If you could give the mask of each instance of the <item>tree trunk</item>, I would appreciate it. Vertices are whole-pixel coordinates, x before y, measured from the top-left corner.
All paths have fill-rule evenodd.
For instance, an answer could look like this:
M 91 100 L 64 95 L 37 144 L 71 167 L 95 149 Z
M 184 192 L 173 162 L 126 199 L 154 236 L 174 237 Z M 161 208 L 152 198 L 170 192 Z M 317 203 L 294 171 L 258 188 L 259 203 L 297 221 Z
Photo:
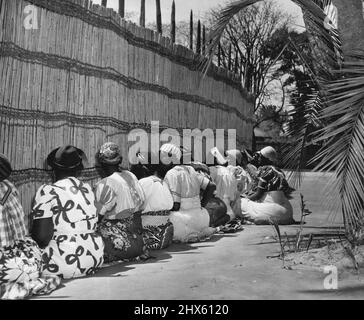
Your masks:
M 161 35 L 162 33 L 162 24 L 161 7 L 160 0 L 156 0 L 156 12 L 157 26 L 157 30 Z
M 205 25 L 203 25 L 202 38 L 202 54 L 205 55 L 206 51 L 206 29 Z
M 338 27 L 343 45 L 343 49 L 345 61 L 352 50 L 364 50 L 364 28 L 363 5 L 363 0 L 332 0 L 333 4 L 337 7 L 338 13 Z
M 201 24 L 200 20 L 198 20 L 197 31 L 196 49 L 197 54 L 201 54 Z
M 140 19 L 140 26 L 145 27 L 145 0 L 141 0 L 141 4 Z
M 171 22 L 171 39 L 174 44 L 176 40 L 176 16 L 175 1 L 173 0 L 172 5 Z
M 123 19 L 125 16 L 125 0 L 119 0 L 119 14 Z
M 193 50 L 193 12 L 191 9 L 190 16 L 190 50 Z

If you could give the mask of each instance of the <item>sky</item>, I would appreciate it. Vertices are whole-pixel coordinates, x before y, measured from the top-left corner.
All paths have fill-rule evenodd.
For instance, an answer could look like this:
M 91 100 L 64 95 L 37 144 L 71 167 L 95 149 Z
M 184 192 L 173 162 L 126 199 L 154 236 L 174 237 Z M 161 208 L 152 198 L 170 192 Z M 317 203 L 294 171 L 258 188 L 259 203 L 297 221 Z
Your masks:
M 211 9 L 225 4 L 230 1 L 224 0 L 175 0 L 176 6 L 176 21 L 188 21 L 191 9 L 194 11 L 195 17 L 203 17 L 205 13 Z M 303 26 L 302 14 L 300 8 L 290 0 L 274 0 L 282 9 L 296 17 L 296 23 L 301 26 Z M 129 16 L 131 20 L 137 22 L 139 18 L 140 6 L 140 0 L 125 0 L 125 8 L 127 16 Z M 155 0 L 146 0 L 146 23 L 155 23 L 156 17 L 156 11 Z M 165 23 L 170 21 L 172 0 L 161 0 L 162 22 Z M 118 0 L 108 0 L 108 5 L 106 6 L 113 8 L 118 12 Z M 101 0 L 94 0 L 94 4 L 101 4 Z

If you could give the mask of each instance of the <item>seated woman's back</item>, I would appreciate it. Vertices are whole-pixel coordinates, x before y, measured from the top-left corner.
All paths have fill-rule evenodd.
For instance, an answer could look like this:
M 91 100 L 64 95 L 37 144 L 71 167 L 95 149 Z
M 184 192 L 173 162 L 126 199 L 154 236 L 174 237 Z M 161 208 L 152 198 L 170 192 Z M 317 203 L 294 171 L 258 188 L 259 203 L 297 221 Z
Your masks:
M 168 172 L 165 178 L 165 180 L 174 198 L 174 201 L 177 202 L 198 197 L 199 199 L 201 188 L 206 187 L 209 181 L 207 179 L 203 179 L 201 175 L 198 175 L 196 171 L 190 166 L 186 165 L 182 165 L 180 166 L 176 166 L 169 171 Z M 204 184 L 204 186 L 201 185 Z
M 33 218 L 36 220 L 41 218 L 52 217 L 54 226 L 55 235 L 64 234 L 70 234 L 95 231 L 97 222 L 97 216 L 95 204 L 95 198 L 90 186 L 82 182 L 76 178 L 72 177 L 58 181 L 51 185 L 43 185 L 38 191 L 35 198 L 35 205 L 32 212 Z
M 127 217 L 136 212 L 143 210 L 144 206 L 144 193 L 135 175 L 128 171 L 124 170 L 123 171 L 114 173 L 98 182 L 95 189 L 96 197 L 101 204 L 99 208 L 99 215 L 103 216 L 107 219 L 113 220 L 114 219 L 122 219 Z M 105 199 L 105 197 L 109 197 L 109 199 Z

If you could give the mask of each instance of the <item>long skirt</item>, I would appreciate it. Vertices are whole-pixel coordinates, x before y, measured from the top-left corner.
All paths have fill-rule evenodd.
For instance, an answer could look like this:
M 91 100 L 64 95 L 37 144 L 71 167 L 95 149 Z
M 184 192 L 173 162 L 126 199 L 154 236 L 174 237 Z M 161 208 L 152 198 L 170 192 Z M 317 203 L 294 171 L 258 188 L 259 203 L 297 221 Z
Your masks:
M 65 279 L 79 278 L 82 277 L 92 275 L 100 268 L 103 263 L 103 259 L 104 245 L 101 236 L 97 233 L 93 231 L 93 232 L 83 234 L 63 235 L 59 235 L 55 234 L 43 253 L 43 258 L 44 266 L 43 275 L 58 275 Z
M 35 295 L 45 295 L 50 293 L 56 289 L 61 283 L 60 277 L 54 276 L 41 276 L 42 268 L 42 254 L 36 243 L 31 239 L 25 239 L 27 240 L 17 241 L 13 246 L 9 247 L 0 248 L 0 299 L 5 299 L 9 300 L 22 299 Z
M 265 194 L 260 202 L 251 201 L 245 198 L 241 199 L 241 205 L 242 215 L 248 220 L 256 224 L 261 225 L 267 225 L 273 222 L 282 225 L 289 225 L 295 223 L 293 216 L 293 210 L 291 204 L 282 191 L 273 191 Z
M 208 212 L 210 216 L 210 227 L 216 228 L 216 227 L 224 225 L 230 221 L 230 217 L 227 213 L 227 207 L 225 203 L 219 198 L 218 197 L 214 197 L 209 200 L 209 201 L 205 208 Z
M 144 241 L 146 245 L 149 250 L 159 250 L 167 248 L 171 244 L 173 240 L 174 229 L 173 224 L 169 221 L 170 211 L 156 211 L 154 212 L 147 212 L 142 214 L 143 235 Z
M 210 217 L 207 209 L 201 208 L 200 199 L 201 198 L 198 197 L 194 198 L 188 198 L 182 199 L 181 204 L 180 210 L 175 212 L 171 212 L 170 219 L 174 227 L 174 241 L 187 243 L 188 242 L 196 242 L 204 240 L 209 237 L 216 232 L 216 229 L 209 226 L 210 222 Z
M 141 219 L 141 213 L 135 213 L 133 216 L 123 219 L 112 220 L 104 219 L 99 226 L 98 229 L 101 234 L 105 245 L 104 256 L 105 263 L 109 263 L 119 261 L 136 261 L 146 259 L 149 257 L 148 250 L 143 239 L 143 231 Z

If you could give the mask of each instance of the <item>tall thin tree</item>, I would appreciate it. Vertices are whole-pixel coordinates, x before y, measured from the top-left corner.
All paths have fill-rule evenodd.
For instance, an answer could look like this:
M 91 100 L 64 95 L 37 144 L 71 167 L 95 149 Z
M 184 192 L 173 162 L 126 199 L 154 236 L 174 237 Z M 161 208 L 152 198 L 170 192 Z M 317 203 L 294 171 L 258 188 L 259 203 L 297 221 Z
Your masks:
M 205 55 L 206 51 L 206 29 L 205 25 L 203 25 L 202 38 L 202 54 Z
M 176 40 L 176 14 L 175 1 L 173 0 L 172 4 L 171 21 L 171 39 L 174 44 Z
M 190 50 L 193 50 L 193 34 L 194 30 L 193 19 L 193 12 L 191 9 L 190 16 Z
M 156 0 L 156 18 L 157 26 L 157 30 L 161 35 L 162 33 L 162 22 L 161 7 L 160 0 Z
M 125 16 L 125 0 L 119 0 L 119 14 L 123 19 Z
M 141 4 L 140 19 L 140 26 L 145 27 L 145 0 L 141 0 Z
M 196 48 L 196 52 L 199 54 L 201 54 L 201 23 L 199 19 L 198 22 L 197 27 L 197 31 Z

